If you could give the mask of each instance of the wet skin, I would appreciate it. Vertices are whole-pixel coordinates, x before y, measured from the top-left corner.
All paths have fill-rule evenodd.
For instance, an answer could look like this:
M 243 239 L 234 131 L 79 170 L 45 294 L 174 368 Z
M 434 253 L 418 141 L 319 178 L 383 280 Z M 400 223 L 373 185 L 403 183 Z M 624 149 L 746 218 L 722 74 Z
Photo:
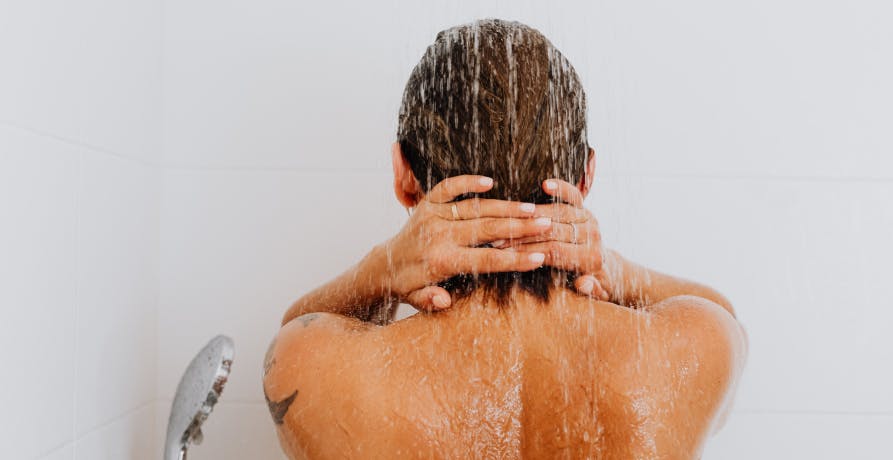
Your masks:
M 521 292 L 513 294 L 511 304 L 501 307 L 477 294 L 460 302 L 449 310 L 433 314 L 420 314 L 382 327 L 333 313 L 311 313 L 292 320 L 281 329 L 268 354 L 265 367 L 264 386 L 283 449 L 292 458 L 528 458 L 682 459 L 696 458 L 730 398 L 742 364 L 745 345 L 742 331 L 732 316 L 719 305 L 699 297 L 678 296 L 639 310 L 592 300 L 559 289 L 546 304 Z

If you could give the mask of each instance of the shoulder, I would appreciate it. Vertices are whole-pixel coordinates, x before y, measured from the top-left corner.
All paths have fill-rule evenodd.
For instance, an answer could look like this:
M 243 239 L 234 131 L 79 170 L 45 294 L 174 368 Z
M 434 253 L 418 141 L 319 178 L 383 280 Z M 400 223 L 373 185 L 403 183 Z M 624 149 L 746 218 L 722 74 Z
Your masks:
M 264 360 L 264 376 L 265 390 L 275 389 L 277 382 L 291 382 L 305 378 L 309 370 L 324 366 L 327 361 L 339 355 L 343 347 L 350 346 L 349 339 L 353 332 L 365 329 L 366 325 L 357 319 L 331 313 L 315 312 L 298 316 L 282 326 L 270 344 Z
M 352 333 L 366 330 L 372 326 L 357 319 L 338 314 L 322 312 L 313 312 L 296 317 L 281 327 L 271 343 L 266 355 L 265 366 L 265 372 L 276 363 L 282 363 L 291 361 L 306 362 L 312 357 L 330 353 Z
M 657 326 L 656 339 L 662 342 L 664 356 L 669 364 L 666 383 L 674 389 L 674 397 L 683 403 L 689 419 L 703 418 L 705 424 L 711 424 L 729 405 L 734 396 L 735 388 L 746 358 L 747 343 L 744 331 L 738 322 L 723 306 L 704 298 L 693 296 L 680 296 L 667 299 L 656 305 L 652 313 Z
M 651 308 L 651 313 L 658 326 L 659 334 L 671 353 L 694 354 L 705 358 L 709 355 L 716 359 L 728 358 L 732 360 L 745 352 L 744 332 L 737 320 L 722 306 L 710 300 L 695 296 L 675 296 L 662 301 Z

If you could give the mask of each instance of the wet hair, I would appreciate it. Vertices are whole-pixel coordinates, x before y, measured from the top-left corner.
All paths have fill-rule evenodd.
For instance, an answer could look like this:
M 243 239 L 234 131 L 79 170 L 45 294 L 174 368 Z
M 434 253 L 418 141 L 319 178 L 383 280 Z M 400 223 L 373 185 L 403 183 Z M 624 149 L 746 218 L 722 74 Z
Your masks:
M 494 186 L 490 191 L 474 196 L 548 204 L 554 200 L 542 191 L 541 182 L 548 178 L 559 178 L 577 184 L 583 176 L 589 151 L 586 133 L 586 99 L 579 77 L 565 57 L 539 31 L 520 23 L 488 18 L 441 31 L 413 70 L 406 86 L 399 114 L 397 136 L 403 154 L 424 191 L 428 191 L 445 178 L 466 174 L 477 174 L 494 178 Z M 503 304 L 516 286 L 546 301 L 551 287 L 569 286 L 573 275 L 550 267 L 542 267 L 534 271 L 459 275 L 440 284 L 459 298 L 479 289 L 487 289 Z

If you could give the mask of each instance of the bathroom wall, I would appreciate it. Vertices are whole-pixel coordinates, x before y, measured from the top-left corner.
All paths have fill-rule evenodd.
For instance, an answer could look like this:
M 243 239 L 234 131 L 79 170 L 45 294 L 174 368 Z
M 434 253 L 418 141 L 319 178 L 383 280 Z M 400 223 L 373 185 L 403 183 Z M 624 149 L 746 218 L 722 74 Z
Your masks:
M 584 79 L 590 102 L 590 138 L 598 153 L 598 180 L 587 204 L 600 217 L 607 243 L 635 260 L 716 286 L 733 300 L 750 337 L 750 359 L 729 424 L 709 445 L 704 458 L 881 458 L 888 449 L 884 434 L 893 432 L 893 336 L 886 332 L 893 320 L 885 280 L 893 250 L 889 235 L 893 219 L 893 140 L 888 133 L 893 117 L 891 33 L 882 21 L 892 12 L 887 4 L 862 0 L 846 4 L 794 0 L 721 3 L 696 0 L 621 2 L 344 2 L 304 4 L 277 0 L 220 2 L 183 0 L 167 3 L 165 37 L 164 181 L 158 364 L 159 404 L 168 404 L 181 366 L 190 353 L 216 332 L 232 334 L 237 346 L 233 377 L 206 431 L 206 445 L 194 451 L 195 458 L 279 458 L 260 386 L 261 357 L 290 301 L 349 266 L 399 227 L 406 217 L 390 196 L 389 154 L 402 87 L 411 69 L 439 29 L 476 18 L 494 15 L 538 26 L 570 59 Z
M 62 1 L 0 2 L 0 281 L 0 354 L 3 358 L 0 373 L 0 459 L 149 459 L 155 444 L 156 332 L 160 179 L 161 3 L 145 0 L 123 2 L 92 0 L 76 2 Z

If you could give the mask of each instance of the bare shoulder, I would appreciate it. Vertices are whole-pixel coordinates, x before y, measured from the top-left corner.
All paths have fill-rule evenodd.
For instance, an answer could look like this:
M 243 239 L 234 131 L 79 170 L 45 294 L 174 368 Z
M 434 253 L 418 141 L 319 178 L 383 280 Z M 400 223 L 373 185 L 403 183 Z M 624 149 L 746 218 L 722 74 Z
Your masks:
M 359 320 L 332 313 L 314 312 L 297 317 L 282 326 L 270 344 L 264 360 L 263 379 L 264 392 L 275 422 L 280 424 L 288 409 L 284 404 L 291 404 L 293 394 L 299 387 L 308 385 L 320 377 L 320 370 L 332 359 L 337 357 L 344 346 L 349 346 L 349 337 L 356 332 L 364 330 L 367 326 Z M 278 415 L 275 407 L 279 407 Z
M 722 306 L 710 300 L 695 296 L 676 296 L 664 300 L 652 306 L 650 310 L 653 317 L 657 322 L 663 341 L 668 344 L 671 351 L 686 354 L 695 354 L 703 358 L 710 357 L 721 360 L 728 358 L 731 362 L 746 352 L 744 332 L 737 320 Z
M 712 301 L 697 296 L 677 296 L 662 301 L 651 311 L 657 325 L 655 338 L 663 343 L 666 362 L 670 363 L 664 378 L 664 384 L 673 389 L 668 395 L 672 398 L 677 422 L 686 421 L 699 429 L 692 430 L 691 449 L 698 449 L 709 434 L 716 431 L 723 422 L 731 403 L 746 358 L 747 344 L 744 330 L 726 308 Z

